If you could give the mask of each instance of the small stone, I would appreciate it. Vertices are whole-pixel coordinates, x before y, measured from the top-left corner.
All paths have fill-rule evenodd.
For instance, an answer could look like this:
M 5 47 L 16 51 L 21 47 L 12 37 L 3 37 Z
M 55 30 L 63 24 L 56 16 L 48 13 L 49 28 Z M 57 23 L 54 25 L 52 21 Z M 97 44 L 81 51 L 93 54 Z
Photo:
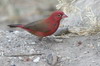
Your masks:
M 69 57 L 65 58 L 65 60 L 68 59 L 66 60 L 71 61 L 71 59 L 72 58 Z
M 62 56 L 61 61 L 69 60 L 71 59 L 63 57 Z
M 82 58 L 84 56 L 79 56 L 79 58 Z
M 12 65 L 10 66 L 17 66 L 14 64 Z
M 86 51 L 83 53 L 86 54 L 90 52 Z
M 31 54 L 36 51 L 33 49 L 31 49 L 29 53 Z
M 98 42 L 98 48 L 100 46 L 100 42 Z
M 31 59 L 30 58 L 26 58 L 25 61 L 31 61 Z
M 28 57 L 32 60 L 34 56 L 33 56 Z
M 13 32 L 13 30 L 9 30 L 9 32 Z
M 8 42 L 11 42 L 11 40 L 8 40 Z
M 61 39 L 55 39 L 56 42 L 63 42 L 63 40 Z
M 20 32 L 18 31 L 14 31 L 15 34 L 18 34 Z
M 36 44 L 36 42 L 32 42 L 31 44 Z
M 93 44 L 90 44 L 89 47 L 94 49 L 94 48 Z
M 53 53 L 54 54 L 50 54 L 48 55 L 46 60 L 49 65 L 55 65 L 58 61 L 58 56 L 57 56 Z
M 0 56 L 4 56 L 4 52 L 2 52 L 1 51 Z
M 11 61 L 11 66 L 16 66 L 14 63 L 14 61 Z
M 92 63 L 95 63 L 95 61 L 92 61 Z
M 21 57 L 17 57 L 21 60 L 23 60 L 23 58 Z
M 23 56 L 22 61 L 27 62 L 31 61 L 32 60 L 28 57 L 24 57 Z
M 39 62 L 40 58 L 41 57 L 38 57 L 34 59 L 33 62 L 37 62 L 35 63 Z
M 78 41 L 78 46 L 79 46 L 83 43 L 81 41 Z
M 11 60 L 12 60 L 13 57 L 7 57 Z
M 10 38 L 10 36 L 6 36 L 6 38 Z

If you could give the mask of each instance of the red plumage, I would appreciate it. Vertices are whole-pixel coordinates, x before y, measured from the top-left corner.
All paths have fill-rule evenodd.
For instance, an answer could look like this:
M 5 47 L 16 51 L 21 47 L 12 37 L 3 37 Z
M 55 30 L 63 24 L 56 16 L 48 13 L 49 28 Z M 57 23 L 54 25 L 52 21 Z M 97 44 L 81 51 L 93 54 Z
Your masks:
M 68 16 L 63 13 L 65 12 L 60 11 L 56 11 L 52 13 L 48 18 L 37 21 L 24 25 L 18 24 L 7 25 L 10 27 L 18 27 L 26 30 L 32 34 L 33 34 L 39 37 L 45 37 L 51 35 L 58 29 L 60 22 L 61 19 L 66 17 Z

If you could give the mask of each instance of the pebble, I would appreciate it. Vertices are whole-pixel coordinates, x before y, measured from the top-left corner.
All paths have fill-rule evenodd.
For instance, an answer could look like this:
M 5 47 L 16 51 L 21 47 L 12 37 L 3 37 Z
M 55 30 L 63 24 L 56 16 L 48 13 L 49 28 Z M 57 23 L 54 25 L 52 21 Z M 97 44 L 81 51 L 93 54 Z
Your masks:
M 15 34 L 21 33 L 18 31 L 14 31 Z
M 32 56 L 28 57 L 32 60 L 34 57 L 35 56 Z
M 10 66 L 17 66 L 14 64 L 12 65 Z
M 0 56 L 4 56 L 4 52 L 2 52 L 1 51 Z
M 88 44 L 89 47 L 94 49 L 95 47 L 94 48 L 93 44 Z
M 89 51 L 85 51 L 84 54 L 90 53 L 89 52 Z
M 13 30 L 9 30 L 9 32 L 13 32 Z
M 11 66 L 16 66 L 14 62 L 15 61 L 11 61 Z
M 63 40 L 61 39 L 55 39 L 56 42 L 63 42 Z
M 36 42 L 32 42 L 31 44 L 36 44 Z
M 49 54 L 46 59 L 46 60 L 49 65 L 53 65 L 54 66 L 58 61 L 58 56 L 57 55 L 53 53 L 54 54 Z
M 95 63 L 95 61 L 92 61 L 92 63 Z
M 9 42 L 11 42 L 10 38 L 8 41 Z
M 99 41 L 97 46 L 99 47 L 100 46 L 100 42 Z
M 38 57 L 34 59 L 33 62 L 37 63 L 38 61 L 39 63 L 40 57 Z
M 28 52 L 31 54 L 36 51 L 33 49 L 32 49 Z
M 31 60 L 28 56 L 28 58 L 25 58 L 24 61 L 29 62 L 27 61 L 31 61 Z
M 21 60 L 23 60 L 23 58 L 21 57 L 17 57 Z
M 6 40 L 5 42 L 3 42 L 3 44 L 0 45 L 6 46 L 7 43 L 7 40 L 9 41 L 13 40 L 14 42 L 12 42 L 12 44 L 10 44 L 10 46 L 13 46 L 15 41 L 15 42 L 16 45 L 18 42 L 23 47 L 20 49 L 19 48 L 16 48 L 16 49 L 19 49 L 20 51 L 23 50 L 25 46 L 24 46 L 25 43 L 23 41 L 20 41 L 20 42 L 18 40 L 21 40 L 18 38 L 18 36 L 10 37 L 10 35 L 7 33 L 7 35 L 4 36 L 7 36 L 6 38 L 5 37 L 3 39 L 1 39 L 2 41 Z M 47 62 L 49 65 L 55 65 L 57 63 L 58 60 L 57 60 L 58 58 L 57 58 L 57 55 L 53 55 L 53 54 L 51 54 L 47 56 Z M 39 62 L 41 58 L 40 57 L 37 57 L 33 59 L 33 58 L 30 57 L 29 58 L 26 58 L 27 61 L 29 61 L 30 58 L 33 62 Z M 2 49 L 5 53 L 8 52 L 8 50 L 9 48 L 7 48 L 7 50 L 3 50 L 6 49 L 5 47 L 0 47 L 0 49 Z M 27 51 L 28 52 L 29 51 L 29 53 L 33 53 L 34 52 L 34 49 L 31 50 L 29 50 L 30 48 L 28 50 L 24 50 L 24 51 Z M 59 42 L 60 41 L 61 43 L 62 39 L 56 39 Z M 11 66 L 16 66 L 15 63 L 12 63 Z M 88 46 L 93 48 L 93 45 L 90 44 Z M 79 58 L 82 59 L 81 57 L 83 57 L 84 58 L 84 55 L 81 56 L 79 55 Z M 88 53 L 88 51 L 85 52 L 82 52 L 82 53 L 87 54 Z M 23 60 L 23 57 L 19 57 L 20 60 Z M 70 57 L 67 57 L 67 60 L 70 60 Z M 29 40 L 26 40 L 26 39 L 24 41 L 29 42 L 30 39 Z M 0 53 L 1 56 L 3 55 L 3 52 Z M 30 42 L 30 43 L 35 44 L 35 42 Z M 17 43 L 16 43 L 15 39 L 17 39 Z M 93 63 L 97 61 L 93 61 L 91 60 Z M 99 42 L 97 45 L 100 46 Z M 13 49 L 13 47 L 10 48 L 13 51 L 12 49 Z M 7 39 L 7 38 L 10 38 L 10 40 Z M 66 58 L 63 59 L 66 60 Z M 11 36 L 13 35 L 11 34 Z M 9 36 L 7 36 L 8 34 Z M 21 44 L 20 42 L 22 42 Z M 40 52 L 39 50 L 38 52 Z M 37 49 L 39 49 L 37 48 Z M 58 53 L 60 53 L 58 52 Z M 19 31 L 18 31 L 19 32 Z M 17 33 L 17 32 L 16 33 Z M 29 36 L 30 36 L 30 35 Z M 27 38 L 27 37 L 26 37 Z M 22 39 L 22 38 L 21 39 Z M 33 47 L 32 47 L 33 48 Z M 15 50 L 14 50 L 15 51 Z M 11 58 L 11 57 L 10 57 Z

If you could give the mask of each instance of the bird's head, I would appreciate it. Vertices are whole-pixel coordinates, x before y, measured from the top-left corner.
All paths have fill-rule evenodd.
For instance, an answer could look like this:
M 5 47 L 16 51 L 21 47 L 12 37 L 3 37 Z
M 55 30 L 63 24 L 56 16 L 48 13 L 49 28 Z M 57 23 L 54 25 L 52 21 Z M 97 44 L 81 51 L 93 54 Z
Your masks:
M 60 11 L 56 11 L 52 13 L 50 17 L 50 18 L 54 20 L 59 21 L 64 18 L 69 17 L 63 13 L 65 12 Z

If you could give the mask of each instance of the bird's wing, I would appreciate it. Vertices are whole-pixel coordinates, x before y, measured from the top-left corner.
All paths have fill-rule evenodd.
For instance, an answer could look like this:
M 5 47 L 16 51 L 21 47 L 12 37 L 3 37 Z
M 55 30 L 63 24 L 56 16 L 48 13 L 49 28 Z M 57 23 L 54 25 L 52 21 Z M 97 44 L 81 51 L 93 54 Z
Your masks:
M 41 20 L 37 21 L 30 23 L 26 25 L 25 24 L 25 28 L 30 29 L 35 31 L 44 32 L 48 32 L 50 29 L 48 23 L 43 21 L 44 20 Z

